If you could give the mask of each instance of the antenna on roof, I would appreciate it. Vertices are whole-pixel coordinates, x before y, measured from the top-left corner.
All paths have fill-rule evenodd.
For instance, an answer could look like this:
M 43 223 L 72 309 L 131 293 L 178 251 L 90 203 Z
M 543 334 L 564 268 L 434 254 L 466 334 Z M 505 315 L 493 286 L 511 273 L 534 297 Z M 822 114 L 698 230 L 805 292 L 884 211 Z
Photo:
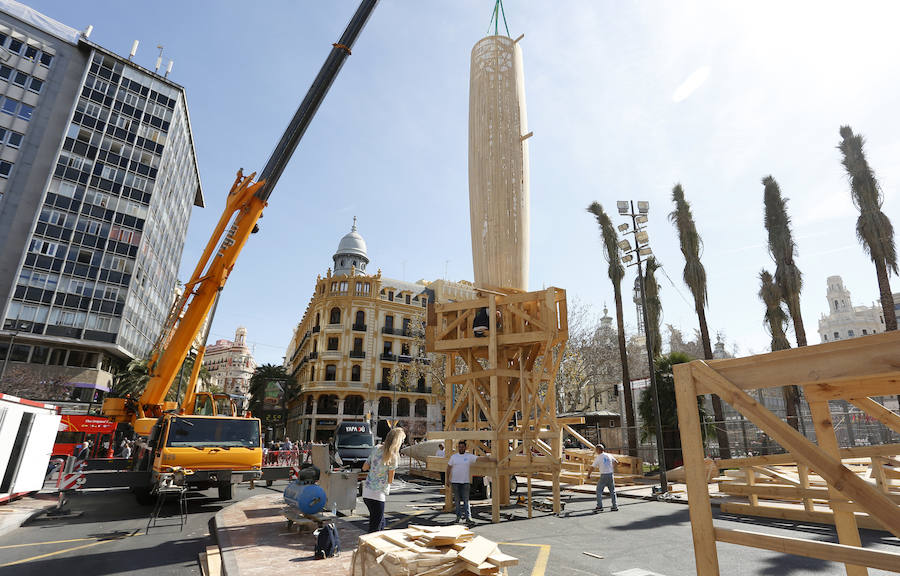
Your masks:
M 168 76 L 171 72 L 173 68 L 174 62 L 173 60 L 169 60 L 164 77 L 168 78 Z
M 162 63 L 163 45 L 156 45 L 159 50 L 159 55 L 156 61 L 155 70 L 156 73 L 158 74 Z
M 88 25 L 82 33 L 82 36 L 87 39 L 91 34 L 93 29 L 93 25 Z
M 137 49 L 139 44 L 139 40 L 134 40 L 134 41 L 128 58 L 130 62 L 134 57 L 136 54 Z

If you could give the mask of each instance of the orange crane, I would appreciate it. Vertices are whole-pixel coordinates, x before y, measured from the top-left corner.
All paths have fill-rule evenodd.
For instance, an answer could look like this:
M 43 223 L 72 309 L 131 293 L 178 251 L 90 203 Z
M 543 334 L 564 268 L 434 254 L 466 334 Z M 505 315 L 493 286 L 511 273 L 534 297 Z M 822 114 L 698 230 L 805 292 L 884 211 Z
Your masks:
M 205 347 L 205 342 L 219 296 L 249 236 L 258 230 L 257 223 L 277 182 L 378 1 L 362 0 L 339 41 L 335 44 L 258 178 L 255 173 L 246 176 L 239 170 L 226 200 L 226 206 L 182 294 L 173 306 L 160 337 L 155 344 L 149 363 L 150 379 L 140 398 L 111 398 L 104 401 L 103 414 L 118 422 L 130 422 L 140 439 L 130 483 L 140 500 L 149 502 L 152 490 L 161 474 L 179 467 L 193 472 L 188 478 L 189 483 L 203 487 L 218 486 L 220 499 L 231 499 L 232 483 L 261 477 L 262 455 L 260 422 L 257 418 L 240 417 L 227 396 L 196 392 L 196 383 Z M 207 318 L 207 328 L 196 358 L 182 408 L 165 399 Z

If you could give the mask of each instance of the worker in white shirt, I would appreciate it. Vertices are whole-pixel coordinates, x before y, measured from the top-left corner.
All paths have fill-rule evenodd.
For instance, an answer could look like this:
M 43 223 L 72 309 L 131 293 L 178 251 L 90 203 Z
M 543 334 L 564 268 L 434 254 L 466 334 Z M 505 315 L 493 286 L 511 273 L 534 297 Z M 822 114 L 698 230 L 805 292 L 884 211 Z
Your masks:
M 448 459 L 447 474 L 450 480 L 456 505 L 456 522 L 463 520 L 468 524 L 472 522 L 469 501 L 471 482 L 470 466 L 480 457 L 466 452 L 467 444 L 465 440 L 459 440 L 457 447 L 457 452 Z M 482 456 L 481 459 L 488 462 L 497 462 L 493 457 Z
M 592 464 L 588 469 L 587 479 L 590 479 L 594 470 L 600 471 L 600 480 L 597 482 L 596 491 L 597 504 L 594 512 L 603 512 L 603 506 L 602 496 L 604 488 L 608 488 L 612 504 L 611 511 L 618 511 L 614 482 L 614 466 L 618 461 L 615 457 L 605 452 L 605 447 L 598 443 L 595 447 L 595 458 Z
M 440 443 L 437 450 L 435 454 L 436 457 L 445 458 L 445 451 L 444 444 Z M 445 472 L 441 471 L 440 474 L 442 484 L 446 484 Z

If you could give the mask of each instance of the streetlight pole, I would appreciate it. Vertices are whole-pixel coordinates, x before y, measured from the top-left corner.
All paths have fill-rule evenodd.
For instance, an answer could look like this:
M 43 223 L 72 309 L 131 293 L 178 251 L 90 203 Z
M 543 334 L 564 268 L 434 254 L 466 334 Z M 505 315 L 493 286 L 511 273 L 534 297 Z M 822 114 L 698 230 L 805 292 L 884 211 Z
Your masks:
M 641 255 L 641 243 L 638 234 L 642 230 L 637 219 L 640 214 L 646 223 L 646 214 L 649 210 L 649 203 L 645 203 L 643 208 L 639 205 L 639 213 L 634 210 L 634 201 L 617 202 L 619 214 L 632 217 L 632 229 L 630 233 L 634 236 L 635 244 L 633 251 L 636 261 L 641 301 L 645 337 L 650 377 L 652 402 L 654 414 L 657 443 L 657 455 L 659 464 L 660 484 L 660 495 L 666 494 L 668 490 L 663 435 L 659 403 L 659 398 L 654 366 L 652 334 L 649 324 L 644 286 L 644 279 Z M 620 226 L 620 230 L 627 232 L 627 224 Z M 627 248 L 620 246 L 625 252 L 631 251 L 630 246 Z M 648 244 L 649 240 L 644 236 L 643 244 Z

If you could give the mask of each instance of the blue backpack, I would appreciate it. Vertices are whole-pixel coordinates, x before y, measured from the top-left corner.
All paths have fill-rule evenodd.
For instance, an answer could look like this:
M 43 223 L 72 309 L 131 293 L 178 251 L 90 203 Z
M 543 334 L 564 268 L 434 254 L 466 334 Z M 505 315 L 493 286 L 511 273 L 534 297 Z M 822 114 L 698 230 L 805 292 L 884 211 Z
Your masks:
M 340 551 L 340 541 L 337 529 L 333 523 L 328 523 L 318 530 L 317 539 L 315 550 L 315 559 L 322 559 L 336 556 Z

